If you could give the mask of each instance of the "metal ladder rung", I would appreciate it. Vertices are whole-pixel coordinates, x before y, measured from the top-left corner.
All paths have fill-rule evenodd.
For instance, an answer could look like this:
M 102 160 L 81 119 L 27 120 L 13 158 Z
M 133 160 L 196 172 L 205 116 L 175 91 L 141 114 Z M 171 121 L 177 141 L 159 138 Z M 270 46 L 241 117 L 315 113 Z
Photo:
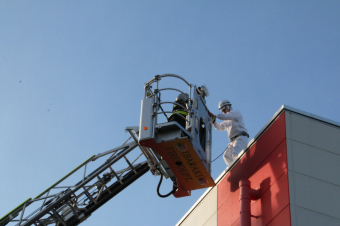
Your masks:
M 109 167 L 111 171 L 120 183 L 120 184 L 124 184 L 123 183 L 117 174 L 112 168 L 110 165 Z
M 134 172 L 136 175 L 137 173 L 135 169 L 126 157 L 125 155 L 124 158 L 130 167 Z
M 86 186 L 81 187 L 83 188 L 85 192 L 92 201 L 96 204 L 97 204 L 97 202 L 88 191 L 85 187 Z
M 52 211 L 54 215 L 54 217 L 55 215 L 59 222 L 61 222 L 64 226 L 68 226 L 67 225 L 61 217 L 56 211 L 55 209 L 52 209 Z
M 105 187 L 111 195 L 111 191 L 110 190 L 104 182 L 98 175 L 97 177 L 99 180 L 103 185 L 104 187 L 105 185 Z M 99 196 L 99 195 L 98 194 L 98 196 Z
M 66 203 L 71 209 L 75 216 L 77 216 L 80 211 L 79 210 L 77 206 L 74 206 L 69 203 L 69 200 L 64 201 L 66 202 Z

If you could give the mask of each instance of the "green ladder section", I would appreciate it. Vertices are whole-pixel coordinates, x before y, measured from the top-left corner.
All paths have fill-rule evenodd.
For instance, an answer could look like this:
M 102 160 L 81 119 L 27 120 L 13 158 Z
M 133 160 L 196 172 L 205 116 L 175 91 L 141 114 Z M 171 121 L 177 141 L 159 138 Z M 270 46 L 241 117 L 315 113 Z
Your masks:
M 30 201 L 33 199 L 29 198 L 15 208 L 3 217 L 0 220 L 0 226 L 6 225 L 10 220 L 10 216 L 13 218 L 17 217 L 19 212 L 22 210 L 26 202 L 26 207 L 30 205 L 32 203 L 28 201 Z M 63 177 L 51 186 L 34 198 L 35 199 L 39 198 L 42 196 L 53 187 L 57 186 L 59 184 L 74 173 L 75 172 L 90 161 L 95 155 L 93 155 L 85 161 Z
M 25 204 L 26 203 L 31 200 L 33 199 L 30 198 L 26 200 L 22 203 L 16 207 L 11 211 L 3 217 L 0 220 L 0 226 L 7 224 L 10 220 L 10 215 L 13 218 L 15 218 L 18 214 L 23 208 Z M 30 203 L 26 205 L 27 207 Z
M 79 169 L 90 161 L 95 155 L 93 155 L 77 167 L 62 178 L 51 186 L 44 191 L 36 197 L 34 199 L 40 198 L 42 196 L 53 187 L 57 186 L 59 184 L 63 181 L 70 176 Z

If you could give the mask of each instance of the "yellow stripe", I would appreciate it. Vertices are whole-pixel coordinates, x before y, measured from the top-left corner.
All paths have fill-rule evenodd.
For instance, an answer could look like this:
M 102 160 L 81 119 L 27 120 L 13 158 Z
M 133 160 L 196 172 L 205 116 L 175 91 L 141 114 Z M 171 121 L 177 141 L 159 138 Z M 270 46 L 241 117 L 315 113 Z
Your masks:
M 186 116 L 189 114 L 187 112 L 183 111 L 174 111 L 179 114 L 181 114 Z M 170 116 L 170 117 L 175 114 L 175 113 L 172 113 Z

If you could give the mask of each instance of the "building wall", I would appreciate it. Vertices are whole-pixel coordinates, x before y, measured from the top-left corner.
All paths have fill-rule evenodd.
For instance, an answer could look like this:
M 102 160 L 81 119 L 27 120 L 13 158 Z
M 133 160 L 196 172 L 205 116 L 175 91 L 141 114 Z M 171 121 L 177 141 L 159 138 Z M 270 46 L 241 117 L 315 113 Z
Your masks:
M 340 179 L 339 175 L 340 169 L 340 128 L 336 126 L 311 118 L 291 112 L 286 112 L 287 138 L 289 189 L 290 195 L 292 226 L 319 225 L 340 225 Z
M 185 226 L 200 225 L 236 226 L 240 224 L 239 193 L 239 182 L 242 178 L 250 180 L 252 188 L 256 189 L 260 189 L 260 199 L 251 203 L 251 210 L 253 215 L 260 216 L 259 218 L 252 218 L 252 225 L 290 226 L 290 213 L 288 187 L 288 180 L 287 155 L 286 138 L 285 113 L 283 112 L 269 127 L 249 149 L 243 157 L 230 169 L 228 173 L 217 182 L 217 186 L 209 191 L 188 213 L 177 225 Z
M 233 167 L 216 181 L 217 186 L 209 191 L 189 212 L 177 225 L 201 225 L 236 226 L 240 225 L 239 212 L 239 180 L 244 179 L 250 180 L 252 189 L 260 189 L 260 200 L 250 202 L 252 215 L 259 216 L 259 218 L 252 218 L 252 226 L 262 225 L 275 226 L 320 226 L 331 226 L 340 225 L 340 179 L 339 175 L 340 169 L 340 124 L 291 108 L 282 110 L 275 115 L 277 116 L 262 133 L 257 136 L 255 141 L 249 149 Z

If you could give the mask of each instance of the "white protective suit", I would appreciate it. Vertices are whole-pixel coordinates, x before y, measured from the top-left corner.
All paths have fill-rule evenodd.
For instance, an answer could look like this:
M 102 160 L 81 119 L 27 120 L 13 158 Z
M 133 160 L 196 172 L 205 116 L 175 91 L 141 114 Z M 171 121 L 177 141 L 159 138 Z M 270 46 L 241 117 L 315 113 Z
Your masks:
M 224 121 L 220 123 L 215 122 L 214 124 L 213 124 L 216 129 L 220 131 L 224 131 L 227 130 L 229 139 L 230 140 L 241 133 L 244 132 L 248 133 L 247 128 L 246 130 L 243 118 L 243 117 L 239 111 L 237 110 L 231 110 L 231 111 L 225 114 L 220 114 L 216 115 L 216 119 L 217 118 Z M 248 137 L 246 136 L 238 136 L 235 140 L 229 143 L 224 153 L 224 160 L 228 166 L 229 167 L 232 163 L 238 156 L 239 153 L 247 146 L 248 142 Z

